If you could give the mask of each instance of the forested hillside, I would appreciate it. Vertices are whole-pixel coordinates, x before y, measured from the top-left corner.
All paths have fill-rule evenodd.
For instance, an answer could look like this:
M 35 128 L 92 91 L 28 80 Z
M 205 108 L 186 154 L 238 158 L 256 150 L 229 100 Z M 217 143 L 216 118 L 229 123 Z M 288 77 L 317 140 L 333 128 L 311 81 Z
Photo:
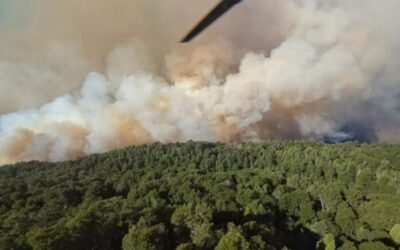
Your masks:
M 76 250 L 103 249 L 215 249 L 219 250 L 238 249 L 359 249 L 363 250 L 400 249 L 400 146 L 381 144 L 363 144 L 349 143 L 332 145 L 309 142 L 280 141 L 232 145 L 192 142 L 167 145 L 158 144 L 133 147 L 62 163 L 50 163 L 30 162 L 0 168 L 0 249 L 72 249 Z

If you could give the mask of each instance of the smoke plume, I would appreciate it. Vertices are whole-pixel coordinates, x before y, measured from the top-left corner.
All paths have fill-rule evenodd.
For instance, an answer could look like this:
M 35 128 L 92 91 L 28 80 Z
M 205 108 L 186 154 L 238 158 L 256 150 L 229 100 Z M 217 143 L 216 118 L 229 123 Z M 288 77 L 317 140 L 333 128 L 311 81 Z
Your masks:
M 356 139 L 362 141 L 400 142 L 400 56 L 400 34 L 398 30 L 400 2 L 396 0 L 328 0 L 248 0 L 235 8 L 189 45 L 176 42 L 216 4 L 217 0 L 188 1 L 174 0 L 157 1 L 137 0 L 44 0 L 24 1 L 0 0 L 0 164 L 31 160 L 59 161 L 130 145 L 158 142 L 164 143 L 192 140 L 232 142 L 253 141 L 275 138 L 326 140 Z

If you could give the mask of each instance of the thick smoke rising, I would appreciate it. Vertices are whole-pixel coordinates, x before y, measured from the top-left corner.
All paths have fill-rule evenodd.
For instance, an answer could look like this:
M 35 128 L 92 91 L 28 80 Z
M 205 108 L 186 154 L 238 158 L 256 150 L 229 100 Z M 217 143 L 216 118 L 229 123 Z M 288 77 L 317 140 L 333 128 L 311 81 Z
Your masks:
M 9 0 L 0 0 L 0 113 L 0 163 L 34 160 L 57 161 L 135 144 L 197 140 L 233 142 L 279 138 L 290 138 L 324 140 L 357 139 L 363 141 L 381 141 L 400 142 L 400 56 L 400 33 L 396 27 L 400 22 L 400 2 L 396 0 L 364 0 L 344 1 L 246 0 L 192 43 L 183 45 L 176 42 L 218 1 L 210 0 L 204 1 L 90 0 L 38 0 L 19 3 Z

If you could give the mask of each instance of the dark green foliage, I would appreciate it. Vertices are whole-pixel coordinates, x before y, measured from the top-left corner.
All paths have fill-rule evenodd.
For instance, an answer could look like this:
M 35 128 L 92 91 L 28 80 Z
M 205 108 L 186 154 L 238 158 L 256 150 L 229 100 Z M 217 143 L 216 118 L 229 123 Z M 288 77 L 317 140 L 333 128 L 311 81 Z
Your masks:
M 226 234 L 221 237 L 216 247 L 215 246 L 215 250 L 224 250 L 228 249 L 237 250 L 246 250 L 250 249 L 250 244 L 246 239 L 240 226 L 238 227 L 237 227 L 233 224 L 228 224 L 228 229 Z
M 59 163 L 30 162 L 0 168 L 0 249 L 130 249 L 178 249 L 182 250 L 223 249 L 399 249 L 400 238 L 400 147 L 395 145 L 346 143 L 338 145 L 331 145 L 308 142 L 277 141 L 265 143 L 254 143 L 230 145 L 194 142 L 166 145 L 158 144 L 133 147 L 105 154 L 89 156 L 78 160 Z

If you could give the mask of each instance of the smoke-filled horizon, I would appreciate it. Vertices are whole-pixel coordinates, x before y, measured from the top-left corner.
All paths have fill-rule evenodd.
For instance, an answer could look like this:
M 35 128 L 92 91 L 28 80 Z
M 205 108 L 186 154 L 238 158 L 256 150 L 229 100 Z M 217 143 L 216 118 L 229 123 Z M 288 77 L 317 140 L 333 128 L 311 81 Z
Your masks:
M 156 2 L 144 0 L 56 0 L 43 0 L 25 1 L 0 0 L 0 164 L 31 160 L 58 161 L 126 146 L 155 142 L 162 143 L 193 140 L 232 142 L 253 141 L 277 138 L 325 140 L 351 138 L 366 142 L 383 141 L 395 143 L 400 141 L 400 57 L 396 56 L 400 49 L 400 32 L 396 27 L 400 20 L 400 16 L 396 13 L 400 6 L 398 0 L 356 0 L 351 2 L 339 0 L 248 0 L 238 6 L 189 44 L 177 43 L 218 1 L 214 0 L 193 1 L 169 0 Z

